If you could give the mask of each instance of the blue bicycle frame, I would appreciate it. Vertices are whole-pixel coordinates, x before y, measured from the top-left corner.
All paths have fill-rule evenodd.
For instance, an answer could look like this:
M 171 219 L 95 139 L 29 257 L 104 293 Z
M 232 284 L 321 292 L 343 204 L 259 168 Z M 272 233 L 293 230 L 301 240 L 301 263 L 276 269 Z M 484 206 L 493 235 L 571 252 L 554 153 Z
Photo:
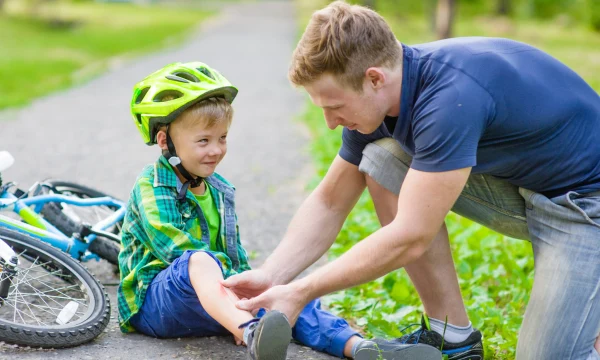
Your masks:
M 92 230 L 105 231 L 124 218 L 125 210 L 125 203 L 110 197 L 104 197 L 81 199 L 76 197 L 61 195 L 42 195 L 30 197 L 19 198 L 0 187 L 0 210 L 12 207 L 12 211 L 19 215 L 23 222 L 0 214 L 0 227 L 6 228 L 24 233 L 45 242 L 70 254 L 74 258 L 84 262 L 93 258 L 99 260 L 98 256 L 88 251 L 89 246 L 96 238 L 96 234 L 91 234 L 82 239 L 75 236 L 69 237 L 44 219 L 39 213 L 45 204 L 52 202 L 66 203 L 77 206 L 94 206 L 103 205 L 118 208 L 114 213 L 97 223 L 92 225 Z

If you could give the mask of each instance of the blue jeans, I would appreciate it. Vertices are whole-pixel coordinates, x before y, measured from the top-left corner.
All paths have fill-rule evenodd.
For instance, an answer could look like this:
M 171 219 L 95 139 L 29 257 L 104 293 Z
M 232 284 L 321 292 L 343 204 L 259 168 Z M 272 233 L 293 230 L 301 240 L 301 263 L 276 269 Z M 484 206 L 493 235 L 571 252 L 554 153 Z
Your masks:
M 520 333 L 517 354 L 517 360 L 600 360 L 600 355 L 592 348 L 600 330 L 600 193 L 582 194 L 572 192 L 550 199 L 541 194 L 521 188 L 489 175 L 472 174 L 452 210 L 457 213 L 496 231 L 515 238 L 529 240 L 533 248 L 535 267 L 534 283 Z M 411 159 L 392 138 L 384 138 L 367 145 L 358 169 L 389 190 L 398 194 L 403 180 L 410 166 Z
M 169 267 L 158 274 L 151 283 L 147 291 L 142 307 L 130 320 L 131 325 L 143 334 L 159 338 L 174 338 L 179 337 L 229 335 L 229 331 L 212 318 L 204 309 L 199 301 L 190 281 L 188 268 L 189 258 L 195 251 L 188 250 L 180 257 L 175 260 Z M 350 338 L 358 333 L 349 326 L 346 321 L 321 309 L 321 302 L 317 299 L 312 301 L 304 308 L 292 330 L 292 336 L 301 343 L 314 349 L 342 358 L 344 346 Z M 221 263 L 212 254 L 208 253 L 221 267 Z M 258 317 L 265 313 L 261 310 Z

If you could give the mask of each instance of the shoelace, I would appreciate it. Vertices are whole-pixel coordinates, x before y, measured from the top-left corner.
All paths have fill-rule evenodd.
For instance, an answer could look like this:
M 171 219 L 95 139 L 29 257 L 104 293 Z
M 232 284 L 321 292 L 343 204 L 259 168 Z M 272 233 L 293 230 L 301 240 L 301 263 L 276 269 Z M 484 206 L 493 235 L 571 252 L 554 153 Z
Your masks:
M 261 320 L 258 318 L 254 318 L 238 326 L 238 329 L 242 329 L 251 326 L 253 324 L 257 323 Z
M 420 326 L 420 329 L 417 330 L 412 333 L 410 333 L 406 340 L 405 340 L 400 343 L 404 344 L 408 343 L 409 340 L 415 336 L 416 336 L 416 340 L 413 344 L 418 344 L 419 341 L 421 336 L 425 330 L 420 323 L 415 323 L 409 325 L 405 327 L 400 330 L 401 333 L 404 334 L 405 330 L 415 326 Z M 398 340 L 400 339 L 399 337 Z

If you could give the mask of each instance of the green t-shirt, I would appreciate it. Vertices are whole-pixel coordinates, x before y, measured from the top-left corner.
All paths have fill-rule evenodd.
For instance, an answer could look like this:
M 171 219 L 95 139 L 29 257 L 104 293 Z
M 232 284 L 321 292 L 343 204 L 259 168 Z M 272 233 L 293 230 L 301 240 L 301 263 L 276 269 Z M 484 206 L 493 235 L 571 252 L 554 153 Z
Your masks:
M 205 181 L 205 193 L 201 195 L 195 195 L 195 196 L 199 203 L 203 213 L 206 219 L 207 220 L 210 238 L 210 250 L 217 251 L 216 246 L 216 240 L 218 232 L 219 232 L 220 220 L 219 214 L 212 196 L 207 184 Z

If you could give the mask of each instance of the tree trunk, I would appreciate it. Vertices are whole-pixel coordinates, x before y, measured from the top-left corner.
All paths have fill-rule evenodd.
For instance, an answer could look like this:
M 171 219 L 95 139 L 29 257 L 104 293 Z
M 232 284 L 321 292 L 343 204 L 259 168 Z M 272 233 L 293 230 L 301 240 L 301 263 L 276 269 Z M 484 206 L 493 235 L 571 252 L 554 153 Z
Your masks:
M 376 6 L 375 2 L 377 2 L 374 0 L 363 0 L 364 6 L 365 6 L 373 10 L 376 10 Z
M 4 6 L 5 0 L 0 0 L 0 13 L 3 13 L 4 11 Z
M 591 25 L 594 30 L 598 32 L 600 32 L 600 1 L 598 0 L 588 0 L 589 4 L 590 18 Z
M 438 0 L 437 6 L 436 17 L 436 34 L 438 39 L 444 39 L 448 38 L 452 36 L 452 28 L 456 3 L 456 0 Z
M 511 8 L 510 0 L 498 0 L 497 7 L 497 14 L 500 15 L 505 16 L 509 15 Z

